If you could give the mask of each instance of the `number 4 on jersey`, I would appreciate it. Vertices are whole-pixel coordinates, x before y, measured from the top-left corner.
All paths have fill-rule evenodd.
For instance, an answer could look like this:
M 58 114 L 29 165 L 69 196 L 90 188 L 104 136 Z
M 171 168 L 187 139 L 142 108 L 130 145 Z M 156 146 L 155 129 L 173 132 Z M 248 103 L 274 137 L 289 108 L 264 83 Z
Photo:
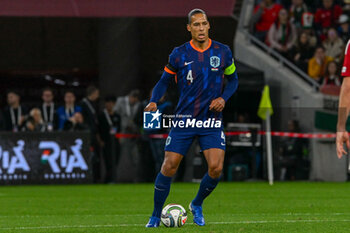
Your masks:
M 187 75 L 186 80 L 187 80 L 191 83 L 193 83 L 193 81 L 192 70 L 189 70 Z

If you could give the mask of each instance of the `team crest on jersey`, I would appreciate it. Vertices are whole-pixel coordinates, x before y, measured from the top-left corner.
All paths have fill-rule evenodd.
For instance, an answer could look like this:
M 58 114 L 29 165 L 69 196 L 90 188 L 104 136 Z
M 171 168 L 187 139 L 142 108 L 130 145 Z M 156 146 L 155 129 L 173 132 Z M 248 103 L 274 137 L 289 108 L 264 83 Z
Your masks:
M 210 65 L 212 66 L 211 70 L 214 71 L 218 71 L 218 68 L 216 68 L 220 66 L 220 58 L 217 56 L 211 56 L 210 59 Z

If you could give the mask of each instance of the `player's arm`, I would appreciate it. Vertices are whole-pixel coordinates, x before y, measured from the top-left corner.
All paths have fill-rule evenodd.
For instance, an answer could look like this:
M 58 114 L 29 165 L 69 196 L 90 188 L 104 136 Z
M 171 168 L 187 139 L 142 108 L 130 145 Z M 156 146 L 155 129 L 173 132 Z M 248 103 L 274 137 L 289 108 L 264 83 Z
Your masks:
M 339 100 L 338 118 L 337 129 L 336 142 L 337 150 L 337 154 L 338 158 L 341 158 L 343 154 L 347 154 L 347 153 L 344 149 L 343 144 L 344 146 L 344 142 L 349 150 L 350 149 L 349 136 L 347 131 L 346 130 L 346 122 L 349 114 L 350 106 L 350 77 L 347 77 L 343 79 Z
M 349 151 L 350 145 L 348 132 L 346 130 L 346 122 L 349 114 L 350 106 L 350 59 L 349 48 L 350 40 L 349 40 L 346 47 L 345 52 L 345 56 L 344 63 L 342 69 L 342 76 L 344 77 L 342 85 L 339 99 L 338 118 L 337 129 L 336 140 L 336 144 L 337 154 L 338 158 L 341 158 L 343 154 L 347 154 L 343 147 L 345 143 Z
M 144 111 L 156 111 L 157 109 L 157 104 L 158 102 L 165 93 L 171 81 L 174 77 L 176 74 L 176 72 L 174 68 L 169 64 L 166 67 L 165 65 L 164 71 L 160 79 L 156 85 L 155 86 L 152 92 L 152 96 L 150 100 L 150 103 L 145 107 Z
M 234 94 L 237 89 L 238 85 L 238 76 L 236 71 L 236 67 L 233 61 L 232 64 L 227 67 L 224 72 L 225 76 L 228 80 L 228 81 L 224 90 L 222 94 L 219 98 L 213 100 L 209 106 L 209 110 L 213 111 L 220 112 L 224 109 L 226 101 Z

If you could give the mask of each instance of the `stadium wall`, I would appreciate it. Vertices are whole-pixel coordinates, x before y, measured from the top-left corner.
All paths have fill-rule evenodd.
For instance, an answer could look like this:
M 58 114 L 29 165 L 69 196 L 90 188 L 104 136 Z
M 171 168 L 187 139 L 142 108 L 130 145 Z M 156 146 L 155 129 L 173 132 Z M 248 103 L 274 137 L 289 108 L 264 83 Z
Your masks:
M 134 18 L 123 18 L 119 19 L 99 19 L 98 36 L 98 52 L 99 74 L 99 85 L 104 94 L 125 95 L 132 89 L 140 86 L 139 80 L 140 58 L 139 49 L 138 19 Z

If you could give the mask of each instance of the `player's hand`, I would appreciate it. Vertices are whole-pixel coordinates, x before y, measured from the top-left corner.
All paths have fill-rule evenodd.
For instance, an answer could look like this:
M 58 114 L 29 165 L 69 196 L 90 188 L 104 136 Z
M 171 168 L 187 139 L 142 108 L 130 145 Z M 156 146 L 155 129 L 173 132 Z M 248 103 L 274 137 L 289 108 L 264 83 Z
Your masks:
M 345 154 L 346 156 L 347 152 L 344 149 L 344 142 L 349 151 L 350 147 L 349 136 L 347 131 L 336 132 L 336 143 L 337 155 L 339 159 Z
M 214 99 L 211 103 L 209 107 L 210 112 L 211 111 L 220 112 L 224 109 L 225 105 L 225 100 L 221 97 Z
M 151 102 L 145 107 L 144 111 L 153 112 L 157 110 L 157 104 L 155 102 Z

